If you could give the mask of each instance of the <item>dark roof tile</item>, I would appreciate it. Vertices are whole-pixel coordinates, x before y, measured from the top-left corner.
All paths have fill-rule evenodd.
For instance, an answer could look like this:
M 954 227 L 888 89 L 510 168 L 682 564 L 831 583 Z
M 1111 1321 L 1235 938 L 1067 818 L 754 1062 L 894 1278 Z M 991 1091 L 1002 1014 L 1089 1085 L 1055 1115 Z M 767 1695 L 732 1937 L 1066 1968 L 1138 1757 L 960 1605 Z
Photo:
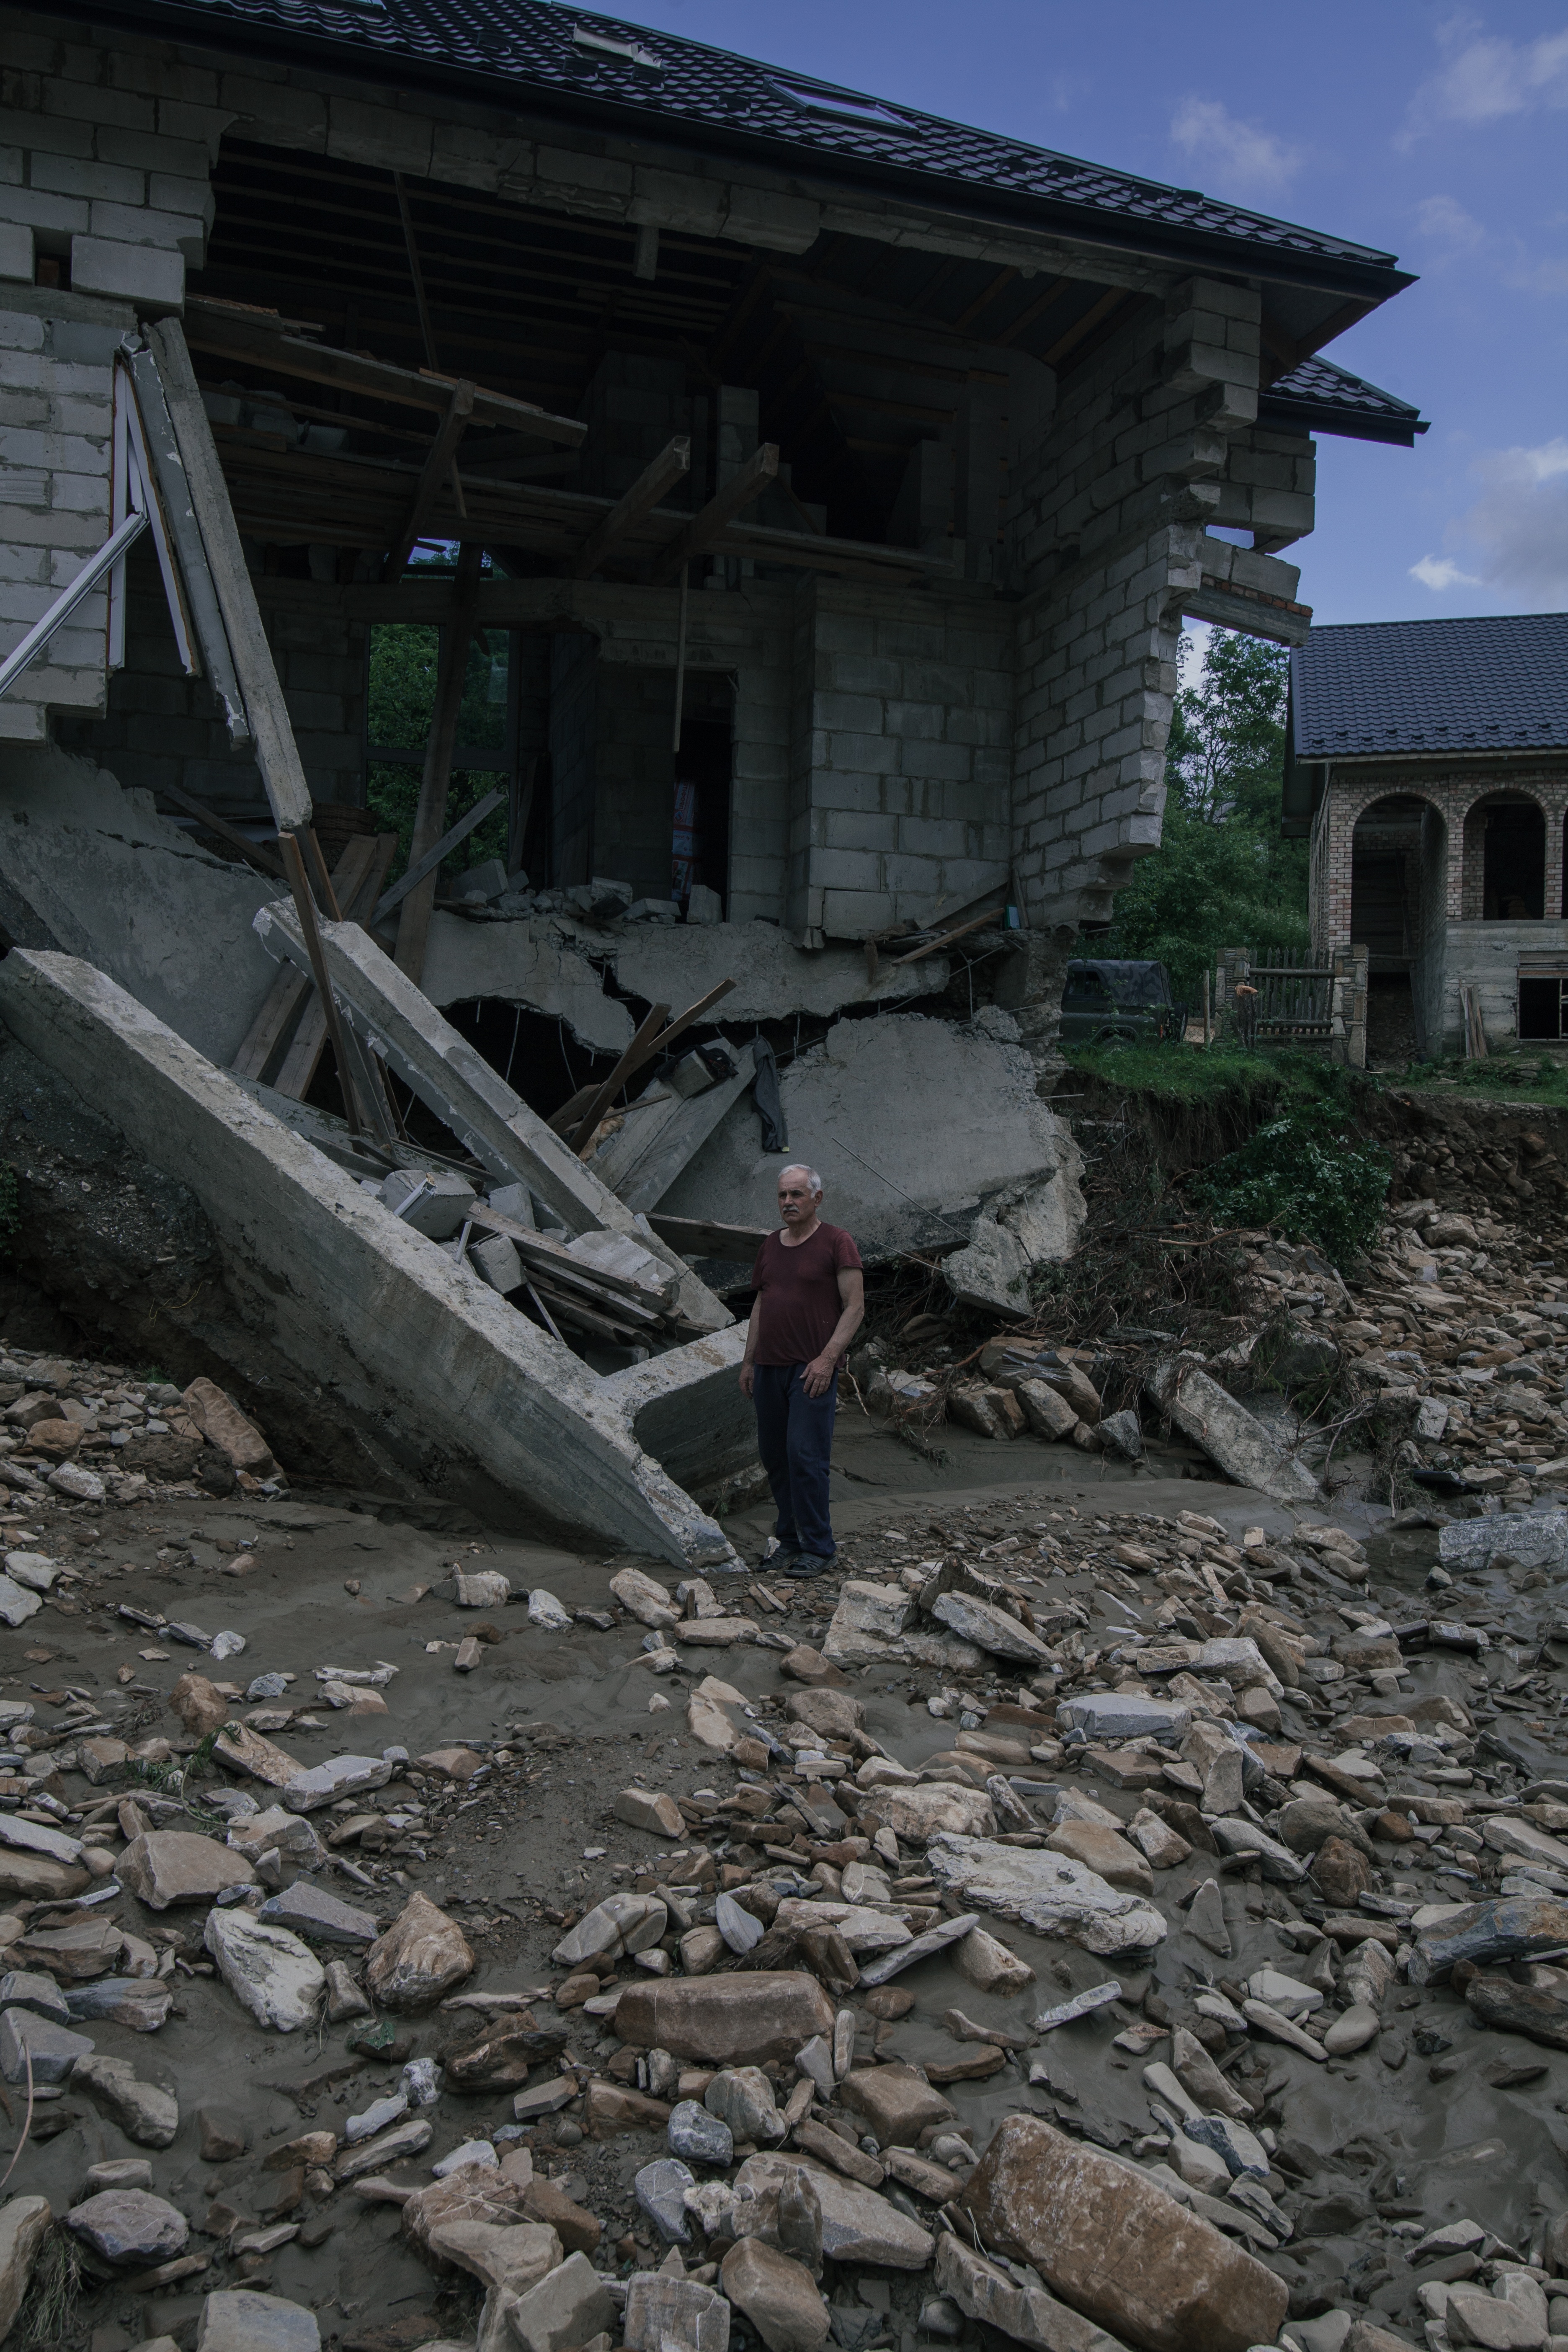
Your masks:
M 1292 752 L 1297 760 L 1316 761 L 1447 751 L 1568 749 L 1568 613 L 1322 626 L 1313 628 L 1305 646 L 1291 653 Z
M 1259 421 L 1265 424 L 1302 425 L 1309 430 L 1414 446 L 1415 437 L 1429 429 L 1416 407 L 1315 354 L 1275 380 L 1259 397 Z

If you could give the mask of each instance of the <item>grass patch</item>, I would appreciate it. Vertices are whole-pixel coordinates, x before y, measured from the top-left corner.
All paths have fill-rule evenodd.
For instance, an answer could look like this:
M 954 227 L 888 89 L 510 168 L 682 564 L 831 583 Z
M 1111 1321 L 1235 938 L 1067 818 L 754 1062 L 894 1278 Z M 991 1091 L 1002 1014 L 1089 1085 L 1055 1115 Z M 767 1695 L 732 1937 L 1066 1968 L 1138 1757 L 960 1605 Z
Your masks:
M 1538 1102 L 1545 1107 L 1568 1107 L 1568 1062 L 1526 1049 L 1481 1059 L 1444 1064 L 1412 1064 L 1401 1083 L 1406 1089 L 1456 1091 L 1464 1096 Z
M 1226 1041 L 1207 1047 L 1107 1041 L 1103 1043 L 1065 1045 L 1061 1049 L 1073 1070 L 1119 1091 L 1168 1103 L 1200 1104 L 1206 1102 L 1290 1099 L 1328 1103 L 1349 1111 L 1358 1087 L 1376 1084 L 1323 1056 L 1293 1048 L 1249 1048 Z
M 58 2226 L 41 2247 L 10 2341 L 19 2352 L 37 2352 L 63 2344 L 76 2330 L 78 2311 L 85 2291 L 83 2263 L 78 2243 Z

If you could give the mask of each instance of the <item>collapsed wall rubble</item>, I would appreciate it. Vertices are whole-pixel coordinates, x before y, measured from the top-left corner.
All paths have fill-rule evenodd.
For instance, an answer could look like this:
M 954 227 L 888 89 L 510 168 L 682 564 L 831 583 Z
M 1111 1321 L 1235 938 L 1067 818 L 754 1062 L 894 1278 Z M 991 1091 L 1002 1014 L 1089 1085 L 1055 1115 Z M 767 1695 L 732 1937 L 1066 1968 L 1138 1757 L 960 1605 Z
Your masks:
M 93 968 L 58 955 L 16 950 L 0 963 L 0 1020 L 29 1052 L 85 1095 L 143 1159 L 190 1188 L 223 1249 L 225 1276 L 281 1356 L 340 1398 L 344 1410 L 374 1431 L 402 1426 L 402 1444 L 437 1449 L 479 1472 L 501 1496 L 535 1502 L 560 1523 L 592 1526 L 615 1541 L 695 1564 L 728 1559 L 730 1547 L 717 1526 L 643 1452 L 614 1391 L 565 1346 L 520 1316 L 479 1277 L 450 1261 Z M 717 1427 L 711 1467 L 740 1454 L 740 1412 L 726 1446 L 722 1412 L 742 1336 L 734 1328 L 676 1351 Z

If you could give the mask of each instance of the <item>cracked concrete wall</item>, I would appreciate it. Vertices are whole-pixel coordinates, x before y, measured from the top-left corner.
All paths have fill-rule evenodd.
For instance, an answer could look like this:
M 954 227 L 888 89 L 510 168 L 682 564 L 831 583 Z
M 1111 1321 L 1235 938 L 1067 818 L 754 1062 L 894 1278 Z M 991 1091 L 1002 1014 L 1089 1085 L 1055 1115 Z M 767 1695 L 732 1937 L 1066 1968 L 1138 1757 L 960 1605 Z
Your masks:
M 515 1312 L 471 1270 L 458 1266 L 252 1099 L 112 981 L 74 957 L 16 949 L 0 963 L 0 1019 L 12 1036 L 109 1118 L 146 1162 L 177 1178 L 199 1203 L 223 1251 L 226 1271 L 272 1347 L 369 1426 L 389 1421 L 457 1461 L 473 1463 L 520 1507 L 537 1506 L 561 1524 L 590 1527 L 609 1541 L 693 1567 L 729 1558 L 727 1539 L 634 1438 L 623 1400 L 566 1348 Z M 737 1327 L 710 1341 L 695 1370 L 706 1381 L 744 1340 Z
M 189 832 L 155 814 L 150 793 L 128 790 L 93 761 L 46 744 L 14 744 L 0 750 L 0 882 L 12 907 L 7 924 L 18 938 L 16 907 L 28 910 L 38 926 L 36 941 L 83 958 L 108 974 L 199 1052 L 222 1067 L 233 1058 L 271 983 L 273 969 L 252 928 L 257 910 L 279 894 L 280 885 L 246 866 L 227 864 L 197 846 Z

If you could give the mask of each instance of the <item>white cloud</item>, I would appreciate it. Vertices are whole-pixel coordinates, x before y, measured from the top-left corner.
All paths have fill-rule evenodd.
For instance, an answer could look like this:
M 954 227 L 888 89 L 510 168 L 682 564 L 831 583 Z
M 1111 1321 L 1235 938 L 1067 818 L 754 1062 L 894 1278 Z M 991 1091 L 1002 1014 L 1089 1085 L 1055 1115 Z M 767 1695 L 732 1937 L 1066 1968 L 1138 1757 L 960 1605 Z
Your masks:
M 1435 243 L 1447 247 L 1450 253 L 1471 252 L 1485 240 L 1486 232 L 1458 201 L 1445 194 L 1437 194 L 1424 200 L 1417 208 L 1416 216 L 1421 233 Z
M 1427 555 L 1409 568 L 1410 575 L 1435 593 L 1439 593 L 1459 584 L 1479 584 L 1477 575 L 1467 573 L 1452 560 Z
M 1550 258 L 1532 261 L 1520 261 L 1510 269 L 1506 281 L 1511 288 L 1526 292 L 1551 296 L 1568 293 L 1568 260 Z
M 1472 19 L 1458 18 L 1440 29 L 1437 38 L 1447 53 L 1441 68 L 1416 90 L 1400 144 L 1407 146 L 1415 138 L 1444 123 L 1485 124 L 1542 106 L 1568 107 L 1568 29 L 1524 43 L 1482 33 Z
M 1519 446 L 1486 453 L 1471 467 L 1480 485 L 1480 496 L 1446 536 L 1465 549 L 1474 570 L 1465 570 L 1455 557 L 1428 555 L 1410 568 L 1411 575 L 1435 593 L 1460 585 L 1489 585 L 1534 610 L 1568 604 L 1568 437 L 1560 436 L 1533 447 Z
M 1230 192 L 1257 195 L 1284 189 L 1300 168 L 1302 153 L 1264 129 L 1234 117 L 1221 101 L 1190 97 L 1181 102 L 1172 121 L 1171 140 L 1195 166 Z

